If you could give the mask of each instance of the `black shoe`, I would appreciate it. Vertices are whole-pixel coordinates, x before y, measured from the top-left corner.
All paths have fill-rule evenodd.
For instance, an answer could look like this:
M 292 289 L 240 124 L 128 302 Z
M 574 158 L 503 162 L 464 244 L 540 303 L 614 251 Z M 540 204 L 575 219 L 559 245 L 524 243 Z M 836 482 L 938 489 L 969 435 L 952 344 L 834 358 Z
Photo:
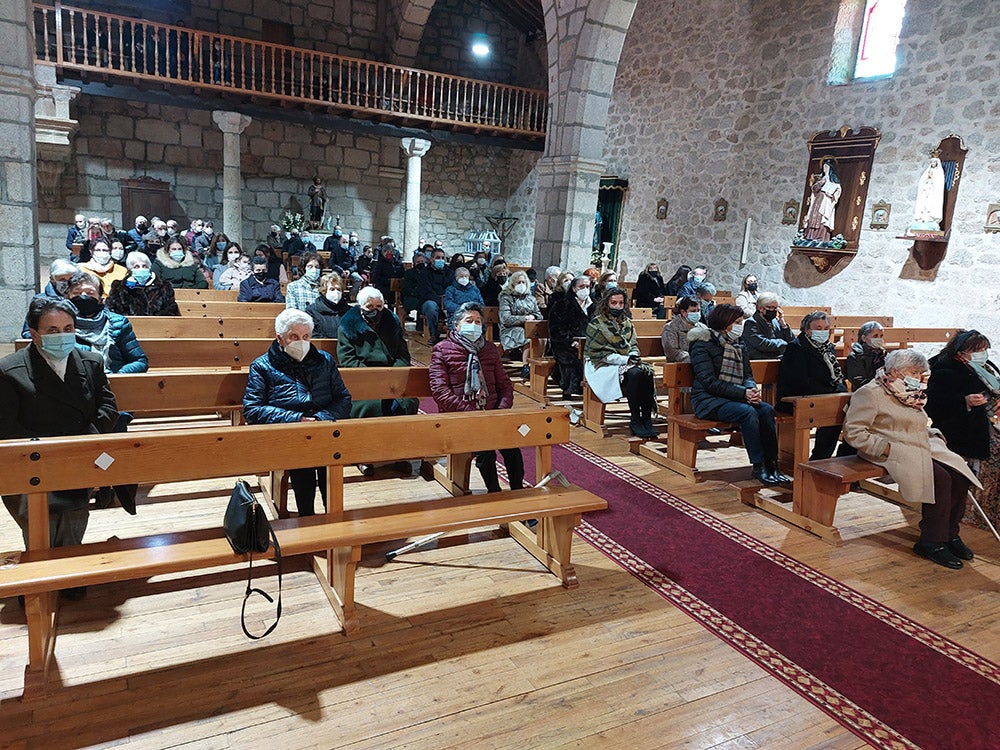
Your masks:
M 435 477 L 434 470 L 434 462 L 423 460 L 420 465 L 419 474 L 422 479 L 426 481 L 434 481 Z
M 81 600 L 86 596 L 87 590 L 87 586 L 81 586 L 79 587 L 74 587 L 61 590 L 60 593 L 61 597 L 70 601 L 77 601 Z
M 974 559 L 974 553 L 963 541 L 958 535 L 947 543 L 948 550 L 956 557 L 962 560 L 970 561 Z
M 632 419 L 629 423 L 630 432 L 632 436 L 637 437 L 644 438 L 648 437 L 641 420 L 637 419 Z
M 774 475 L 768 470 L 764 464 L 754 464 L 752 467 L 752 477 L 763 485 L 770 486 L 774 486 L 780 484 L 780 480 L 776 479 Z
M 913 547 L 913 551 L 917 554 L 937 564 L 950 569 L 961 569 L 963 565 L 962 561 L 951 552 L 946 544 L 940 543 L 917 542 Z
M 523 365 L 521 371 L 521 375 L 522 379 L 527 380 L 530 378 L 530 365 Z
M 412 476 L 412 464 L 408 461 L 398 461 L 394 463 L 394 468 L 404 476 Z
M 371 464 L 359 464 L 358 468 L 361 474 L 366 477 L 370 477 L 374 476 L 374 466 Z
M 718 435 L 722 434 L 722 431 L 718 428 L 713 427 L 706 430 L 706 434 L 709 435 Z
M 767 472 L 773 479 L 776 483 L 783 484 L 791 483 L 793 480 L 788 476 L 783 474 L 777 466 L 772 464 L 767 464 Z

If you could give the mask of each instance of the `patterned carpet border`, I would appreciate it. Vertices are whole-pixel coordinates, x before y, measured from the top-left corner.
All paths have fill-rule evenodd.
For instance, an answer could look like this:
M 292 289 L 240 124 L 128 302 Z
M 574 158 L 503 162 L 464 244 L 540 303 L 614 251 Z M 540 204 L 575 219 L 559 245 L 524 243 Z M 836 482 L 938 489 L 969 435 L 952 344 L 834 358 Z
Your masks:
M 668 505 L 714 530 L 751 551 L 788 570 L 804 580 L 834 595 L 858 609 L 867 613 L 926 646 L 995 683 L 1000 684 L 1000 666 L 859 592 L 738 529 L 705 511 L 574 443 L 560 446 L 607 472 L 630 483 Z
M 919 747 L 743 628 L 680 586 L 649 564 L 584 520 L 576 533 L 595 548 L 672 604 L 683 611 L 722 640 L 792 688 L 810 702 L 833 717 L 847 729 L 873 745 L 890 750 L 919 750 Z

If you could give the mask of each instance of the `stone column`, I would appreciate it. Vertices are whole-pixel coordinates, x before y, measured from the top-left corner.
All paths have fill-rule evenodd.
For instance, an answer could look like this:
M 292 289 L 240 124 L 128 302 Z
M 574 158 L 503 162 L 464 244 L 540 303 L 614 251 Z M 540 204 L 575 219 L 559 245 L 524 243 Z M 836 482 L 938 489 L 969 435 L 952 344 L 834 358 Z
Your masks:
M 537 162 L 538 182 L 536 197 L 536 218 L 533 260 L 534 267 L 539 268 L 556 265 L 562 268 L 580 269 L 590 265 L 597 204 L 598 187 L 603 170 L 603 163 L 575 157 L 544 157 Z
M 34 48 L 31 4 L 26 0 L 0 0 L 0 38 L 5 42 L 0 47 L 0 224 L 4 229 L 0 247 L 0 343 L 10 342 L 19 335 L 28 304 L 39 288 L 40 270 L 37 230 L 37 199 L 34 107 L 36 92 L 34 73 Z
M 417 138 L 405 138 L 400 141 L 402 149 L 407 156 L 407 164 L 404 235 L 402 249 L 405 257 L 409 257 L 419 240 L 420 222 L 421 170 L 422 164 L 421 160 L 431 146 L 431 141 Z
M 243 225 L 240 135 L 252 121 L 251 117 L 235 112 L 216 110 L 213 114 L 213 120 L 223 133 L 223 231 L 232 242 L 242 243 L 242 223 Z

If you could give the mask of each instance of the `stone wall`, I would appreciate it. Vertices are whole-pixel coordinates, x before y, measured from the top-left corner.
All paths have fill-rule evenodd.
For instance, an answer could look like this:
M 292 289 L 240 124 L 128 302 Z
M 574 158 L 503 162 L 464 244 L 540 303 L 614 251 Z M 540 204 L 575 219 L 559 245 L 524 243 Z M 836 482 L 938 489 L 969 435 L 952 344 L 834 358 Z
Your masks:
M 1000 298 L 993 269 L 1000 254 L 1000 234 L 983 233 L 987 204 L 1000 201 L 995 182 L 1000 171 L 1000 102 L 994 94 L 1000 39 L 1000 23 L 988 4 L 977 0 L 909 0 L 902 31 L 897 72 L 891 79 L 835 86 L 826 85 L 838 5 L 824 0 L 783 0 L 768 3 L 653 0 L 638 5 L 629 31 L 614 88 L 606 144 L 607 172 L 631 180 L 622 223 L 621 254 L 633 269 L 655 259 L 671 272 L 682 262 L 707 264 L 718 286 L 736 289 L 744 273 L 758 273 L 762 288 L 778 291 L 789 303 L 833 305 L 835 312 L 893 314 L 900 325 L 977 325 L 988 331 L 1000 332 Z M 858 255 L 824 276 L 789 249 L 796 227 L 780 224 L 784 202 L 801 199 L 806 176 L 807 140 L 817 131 L 838 129 L 843 125 L 876 127 L 883 133 L 873 166 Z M 949 133 L 960 134 L 969 148 L 948 253 L 935 274 L 922 274 L 909 256 L 909 242 L 895 239 L 911 221 L 917 182 L 932 148 Z M 871 204 L 880 199 L 893 204 L 889 229 L 869 230 Z M 711 205 L 720 195 L 730 203 L 727 222 L 713 222 Z M 748 265 L 739 264 L 746 218 L 753 219 Z M 657 198 L 670 200 L 669 216 L 663 221 L 654 218 Z
M 47 259 L 64 255 L 65 228 L 76 212 L 110 218 L 119 226 L 131 227 L 134 217 L 122 217 L 119 179 L 147 175 L 172 185 L 172 217 L 185 226 L 195 217 L 213 218 L 220 227 L 222 210 L 222 132 L 212 123 L 211 112 L 82 95 L 73 105 L 73 115 L 80 121 L 72 158 L 63 179 L 60 201 L 40 206 L 42 256 Z M 315 173 L 322 177 L 328 194 L 328 214 L 340 218 L 343 226 L 357 230 L 364 243 L 388 234 L 402 239 L 404 180 L 399 139 L 359 135 L 255 118 L 241 137 L 245 245 L 262 238 L 287 209 L 305 213 L 307 202 L 306 191 Z M 423 159 L 422 231 L 458 251 L 469 229 L 486 227 L 484 215 L 502 212 L 507 200 L 510 151 L 493 147 L 435 144 Z

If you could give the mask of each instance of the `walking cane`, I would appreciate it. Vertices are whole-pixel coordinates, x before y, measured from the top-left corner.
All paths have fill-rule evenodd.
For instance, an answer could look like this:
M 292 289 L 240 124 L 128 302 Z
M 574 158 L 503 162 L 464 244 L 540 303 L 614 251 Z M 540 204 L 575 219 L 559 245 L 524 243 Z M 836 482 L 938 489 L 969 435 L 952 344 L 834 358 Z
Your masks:
M 971 492 L 969 496 L 972 501 L 973 505 L 985 521 L 987 525 L 999 542 L 1000 542 L 1000 534 L 994 526 L 977 501 Z
M 429 544 L 444 536 L 446 532 L 439 532 L 414 541 L 396 550 L 387 552 L 385 556 L 387 561 L 391 561 L 401 554 L 409 552 Z M 559 471 L 553 470 L 534 486 L 534 488 L 542 488 L 552 480 L 555 480 L 563 486 L 568 488 L 571 485 L 564 475 Z

